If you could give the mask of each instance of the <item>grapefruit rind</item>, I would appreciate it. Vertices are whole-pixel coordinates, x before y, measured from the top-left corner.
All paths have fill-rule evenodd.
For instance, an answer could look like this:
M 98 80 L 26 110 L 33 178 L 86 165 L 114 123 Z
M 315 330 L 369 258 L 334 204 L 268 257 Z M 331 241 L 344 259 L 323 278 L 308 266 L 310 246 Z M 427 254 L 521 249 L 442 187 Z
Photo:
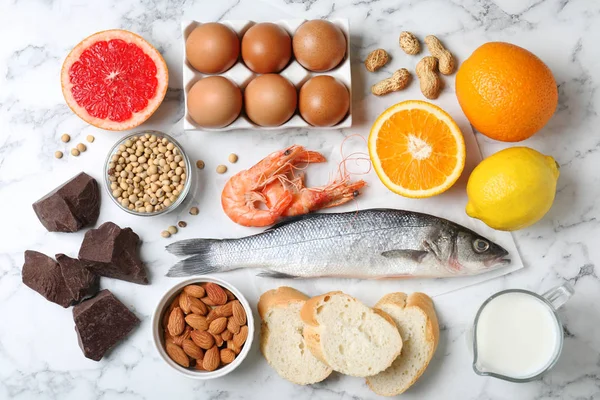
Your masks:
M 135 128 L 147 120 L 156 110 L 160 105 L 165 97 L 168 86 L 168 68 L 161 54 L 152 45 L 139 35 L 125 30 L 115 29 L 98 32 L 86 38 L 76 45 L 66 58 L 61 69 L 61 83 L 63 95 L 67 104 L 72 111 L 82 119 L 88 123 L 96 127 L 107 130 L 120 131 Z M 158 85 L 155 96 L 148 100 L 148 105 L 140 112 L 134 112 L 132 117 L 126 121 L 122 122 L 117 122 L 106 119 L 94 117 L 88 113 L 86 109 L 78 105 L 74 98 L 71 90 L 73 85 L 70 81 L 69 71 L 72 65 L 79 60 L 82 53 L 93 44 L 99 41 L 108 41 L 114 39 L 121 39 L 128 43 L 133 43 L 140 47 L 144 53 L 148 55 L 155 63 L 157 70 L 156 76 L 158 81 Z
M 417 100 L 410 100 L 398 103 L 385 110 L 377 119 L 373 125 L 369 134 L 368 145 L 369 152 L 373 167 L 382 183 L 391 191 L 402 196 L 412 198 L 425 198 L 434 196 L 442 193 L 454 185 L 460 176 L 464 168 L 466 156 L 465 145 L 463 135 L 455 121 L 451 118 L 449 114 L 437 106 L 428 102 Z M 383 168 L 377 152 L 377 140 L 379 131 L 381 127 L 391 116 L 400 111 L 418 109 L 426 111 L 432 114 L 449 128 L 457 144 L 456 164 L 453 170 L 442 184 L 428 189 L 416 190 L 411 190 L 396 184 L 390 179 Z

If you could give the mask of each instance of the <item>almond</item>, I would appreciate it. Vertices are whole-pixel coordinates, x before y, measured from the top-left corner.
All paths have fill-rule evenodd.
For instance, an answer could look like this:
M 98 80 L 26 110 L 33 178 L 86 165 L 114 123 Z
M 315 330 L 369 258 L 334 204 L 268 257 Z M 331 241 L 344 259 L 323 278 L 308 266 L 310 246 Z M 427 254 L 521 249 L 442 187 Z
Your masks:
M 219 316 L 213 308 L 212 310 L 210 310 L 206 317 L 207 321 L 209 324 L 213 322 L 215 319 L 219 318 Z
M 183 333 L 185 327 L 185 323 L 184 316 L 182 311 L 180 307 L 175 307 L 171 313 L 169 317 L 167 328 L 172 336 L 177 336 Z
M 195 369 L 201 371 L 205 371 L 205 369 L 203 367 L 203 360 L 197 360 L 195 367 Z
M 208 371 L 212 371 L 216 370 L 219 366 L 221 361 L 220 358 L 220 354 L 219 350 L 215 345 L 205 352 L 203 362 L 203 368 Z
M 205 305 L 210 306 L 216 306 L 217 304 L 212 301 L 209 297 L 204 297 L 200 299 Z
M 226 304 L 228 300 L 227 295 L 223 289 L 219 285 L 209 282 L 205 287 L 206 293 L 209 299 L 215 303 L 215 305 L 221 305 Z
M 183 289 L 185 293 L 192 297 L 200 299 L 206 295 L 204 288 L 198 285 L 196 285 L 192 284 L 187 286 Z
M 224 289 L 224 290 L 227 296 L 229 301 L 236 300 L 236 298 L 234 294 L 229 290 L 225 288 Z
M 221 360 L 224 364 L 228 364 L 234 361 L 236 355 L 234 351 L 226 348 L 227 349 L 221 349 L 220 352 L 220 356 Z
M 170 315 L 170 313 L 175 307 L 179 306 L 179 299 L 180 295 L 177 295 L 172 301 L 170 305 L 169 304 L 168 312 Z
M 237 324 L 241 326 L 246 324 L 247 323 L 247 319 L 246 314 L 244 308 L 239 301 L 235 300 L 237 301 L 232 302 L 232 307 L 233 317 L 237 323 Z
M 220 334 L 216 334 L 218 335 L 213 335 L 213 338 L 214 336 L 216 346 L 219 347 L 223 346 L 224 342 L 224 341 Z
M 208 312 L 208 307 L 199 299 L 194 297 L 188 296 L 189 297 L 190 305 L 191 312 L 195 314 L 201 315 L 205 316 Z
M 191 311 L 191 305 L 190 298 L 186 293 L 182 293 L 179 298 L 179 306 L 185 314 L 189 314 Z
M 209 324 L 207 322 L 205 317 L 200 315 L 194 314 L 190 314 L 185 317 L 185 322 L 190 326 L 195 329 L 203 331 L 205 331 L 209 328 Z
M 229 317 L 233 315 L 233 302 L 232 302 L 227 303 L 227 304 L 216 307 L 215 310 L 218 316 L 225 317 Z
M 235 352 L 236 355 L 240 353 L 241 352 L 241 348 L 235 344 L 233 340 L 229 340 L 228 342 L 227 340 L 227 348 Z
M 187 339 L 182 342 L 182 346 L 181 346 L 184 352 L 190 357 L 196 359 L 203 359 L 204 355 L 204 353 L 200 347 L 195 344 L 192 340 L 188 339 Z
M 191 332 L 190 339 L 198 346 L 203 349 L 209 349 L 214 346 L 214 342 L 215 342 L 214 338 L 211 334 L 206 331 L 201 331 L 195 330 Z
M 239 333 L 240 329 L 240 325 L 235 321 L 234 317 L 230 317 L 228 320 L 227 327 L 228 330 L 234 334 L 235 334 Z
M 180 365 L 184 367 L 189 367 L 190 361 L 188 357 L 181 347 L 178 346 L 170 342 L 166 342 L 166 351 L 170 358 L 175 362 Z
M 232 340 L 234 344 L 240 348 L 241 348 L 247 339 L 248 335 L 248 326 L 244 325 L 240 329 L 239 333 L 235 334 L 234 335 Z
M 215 335 L 222 333 L 227 327 L 228 320 L 224 317 L 219 317 L 210 323 L 209 328 L 208 327 L 209 332 Z
M 185 330 L 184 331 L 181 335 L 173 337 L 172 338 L 173 343 L 174 343 L 179 346 L 182 346 L 182 342 L 187 339 L 189 339 L 192 331 L 192 329 L 190 326 L 186 326 Z
M 221 333 L 221 336 L 224 341 L 226 341 L 231 340 L 233 337 L 233 333 L 227 329 Z

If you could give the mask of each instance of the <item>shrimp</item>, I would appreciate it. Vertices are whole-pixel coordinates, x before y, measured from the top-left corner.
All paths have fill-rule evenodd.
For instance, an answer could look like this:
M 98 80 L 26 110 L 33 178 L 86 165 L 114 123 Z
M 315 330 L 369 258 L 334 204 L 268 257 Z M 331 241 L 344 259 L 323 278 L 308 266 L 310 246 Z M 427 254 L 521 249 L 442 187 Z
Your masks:
M 296 165 L 304 163 L 317 163 L 327 161 L 319 152 L 307 151 L 303 146 L 294 145 L 283 150 L 272 153 L 249 169 L 240 172 L 229 179 L 224 188 L 221 197 L 222 206 L 224 211 L 232 221 L 244 226 L 261 227 L 271 225 L 277 221 L 293 201 L 293 193 L 286 189 L 279 192 L 277 200 L 273 197 L 268 207 L 266 199 L 262 193 L 262 189 L 271 182 L 278 180 L 290 173 Z M 266 207 L 259 207 L 262 203 Z
M 266 185 L 261 194 L 266 198 L 267 207 L 273 205 L 284 195 L 292 195 L 292 200 L 288 205 L 286 209 L 281 216 L 292 216 L 306 214 L 320 209 L 333 207 L 344 204 L 355 198 L 360 194 L 359 190 L 365 186 L 366 182 L 362 180 L 351 183 L 346 179 L 340 181 L 336 181 L 328 185 L 322 187 L 308 188 L 304 187 L 304 174 L 296 178 L 284 180 L 284 179 L 275 180 Z

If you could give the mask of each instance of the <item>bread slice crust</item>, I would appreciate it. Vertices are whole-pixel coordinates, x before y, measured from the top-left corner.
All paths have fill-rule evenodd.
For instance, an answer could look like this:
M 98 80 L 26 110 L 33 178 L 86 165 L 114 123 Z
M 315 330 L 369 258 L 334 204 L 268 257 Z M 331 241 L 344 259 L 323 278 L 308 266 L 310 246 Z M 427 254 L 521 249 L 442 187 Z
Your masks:
M 308 347 L 314 356 L 329 366 L 334 370 L 347 375 L 362 377 L 373 375 L 389 367 L 400 353 L 402 346 L 402 340 L 393 319 L 382 310 L 369 308 L 354 298 L 340 291 L 333 291 L 312 298 L 305 303 L 301 311 L 301 317 L 305 324 L 304 331 L 304 337 Z M 388 335 L 383 339 L 391 342 L 385 349 L 377 344 L 368 333 L 362 331 L 362 323 L 359 328 L 354 321 L 345 326 L 337 326 L 338 329 L 352 330 L 352 334 L 358 334 L 373 340 L 369 343 L 370 349 L 360 349 L 378 351 L 379 359 L 375 362 L 364 360 L 373 364 L 368 367 L 352 363 L 352 354 L 346 354 L 338 359 L 329 356 L 332 352 L 327 353 L 324 342 L 329 340 L 336 332 L 328 331 L 328 327 L 319 321 L 321 309 L 333 298 L 340 298 L 349 303 L 355 303 L 361 309 L 364 314 L 370 314 L 365 318 L 385 325 L 378 325 L 383 327 L 381 335 Z M 347 343 L 347 346 L 341 343 L 339 352 L 347 348 L 352 352 L 354 343 Z M 361 333 L 356 332 L 357 328 Z
M 424 293 L 415 292 L 410 295 L 400 292 L 387 294 L 375 305 L 376 309 L 386 308 L 393 319 L 397 312 L 402 313 L 410 311 L 420 314 L 425 323 L 423 327 L 423 338 L 425 345 L 423 349 L 424 361 L 412 374 L 409 380 L 400 384 L 403 379 L 399 374 L 407 369 L 409 360 L 407 353 L 415 343 L 405 343 L 404 352 L 397 358 L 389 369 L 375 376 L 367 377 L 366 381 L 371 390 L 382 396 L 395 396 L 404 392 L 418 380 L 425 371 L 435 352 L 439 341 L 439 325 L 432 299 Z M 406 321 L 398 319 L 397 324 L 401 334 L 409 330 Z M 404 340 L 412 339 L 405 334 Z
M 310 297 L 295 289 L 286 286 L 264 292 L 261 296 L 257 306 L 259 315 L 261 319 L 261 332 L 260 347 L 263 355 L 271 367 L 283 378 L 299 385 L 305 385 L 319 382 L 325 379 L 331 374 L 332 369 L 312 355 L 302 334 L 303 323 L 300 317 L 300 309 Z M 284 362 L 274 356 L 279 354 L 275 349 L 277 342 L 283 342 L 294 345 L 286 348 L 286 358 Z M 278 313 L 293 321 L 295 325 L 288 323 L 283 327 L 276 323 L 280 321 L 272 321 Z M 279 326 L 270 326 L 271 322 Z

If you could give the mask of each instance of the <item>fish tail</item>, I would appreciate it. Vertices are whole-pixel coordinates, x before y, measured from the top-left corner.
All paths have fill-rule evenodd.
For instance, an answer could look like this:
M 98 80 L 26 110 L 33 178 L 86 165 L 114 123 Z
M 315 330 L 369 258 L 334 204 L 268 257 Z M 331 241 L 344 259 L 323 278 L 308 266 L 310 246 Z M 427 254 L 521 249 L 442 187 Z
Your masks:
M 203 275 L 228 271 L 234 268 L 227 267 L 213 262 L 212 258 L 208 252 L 204 254 L 197 254 L 182 260 L 178 262 L 168 271 L 167 276 L 170 277 L 182 277 L 194 275 Z
M 167 246 L 166 245 L 166 250 L 170 253 L 179 257 L 184 256 L 200 254 L 207 254 L 213 251 L 213 246 L 217 243 L 222 241 L 218 239 L 188 239 L 175 242 Z

